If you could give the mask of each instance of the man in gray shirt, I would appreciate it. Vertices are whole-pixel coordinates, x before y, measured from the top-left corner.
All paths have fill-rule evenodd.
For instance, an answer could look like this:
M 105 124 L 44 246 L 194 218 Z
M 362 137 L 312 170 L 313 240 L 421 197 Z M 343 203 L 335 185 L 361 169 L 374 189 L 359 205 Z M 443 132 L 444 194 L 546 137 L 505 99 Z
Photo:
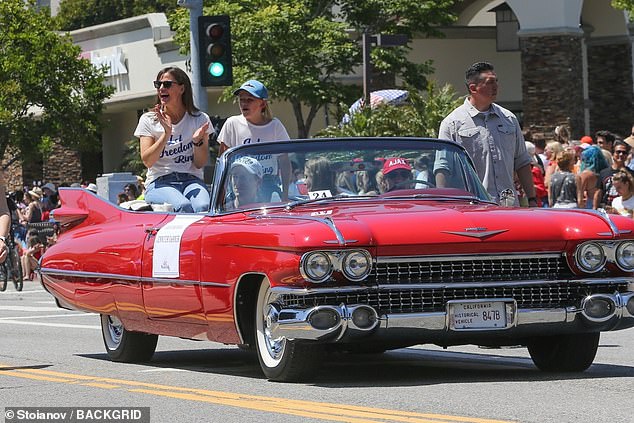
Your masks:
M 455 141 L 465 148 L 473 161 L 478 175 L 489 194 L 498 202 L 502 191 L 510 189 L 515 193 L 514 174 L 515 171 L 531 207 L 537 206 L 535 191 L 531 170 L 531 159 L 526 149 L 525 143 L 518 120 L 512 112 L 494 103 L 498 89 L 498 80 L 492 64 L 485 62 L 479 62 L 470 66 L 466 72 L 466 83 L 469 94 L 464 103 L 449 114 L 441 123 L 438 138 Z M 450 185 L 452 167 L 450 157 L 437 156 L 434 169 L 437 186 L 442 187 Z M 516 194 L 515 204 L 519 205 Z

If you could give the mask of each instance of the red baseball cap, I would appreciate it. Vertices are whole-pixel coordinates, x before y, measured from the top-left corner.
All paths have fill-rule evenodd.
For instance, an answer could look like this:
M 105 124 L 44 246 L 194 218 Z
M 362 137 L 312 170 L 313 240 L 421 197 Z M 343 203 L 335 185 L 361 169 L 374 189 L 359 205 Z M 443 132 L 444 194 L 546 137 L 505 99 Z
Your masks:
M 595 144 L 591 136 L 585 135 L 580 139 L 581 143 L 590 144 Z
M 385 160 L 382 171 L 384 175 L 386 175 L 391 172 L 398 169 L 403 169 L 411 171 L 412 169 L 408 162 L 406 158 L 402 158 L 392 157 L 394 158 L 389 158 Z

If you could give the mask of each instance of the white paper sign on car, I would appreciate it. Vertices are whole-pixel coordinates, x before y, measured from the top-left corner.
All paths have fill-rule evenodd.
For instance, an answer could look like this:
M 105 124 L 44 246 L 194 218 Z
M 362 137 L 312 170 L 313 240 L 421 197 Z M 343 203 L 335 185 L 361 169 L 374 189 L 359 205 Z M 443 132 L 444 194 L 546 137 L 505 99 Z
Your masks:
M 152 277 L 173 278 L 179 278 L 179 272 L 180 242 L 184 232 L 190 225 L 203 218 L 203 215 L 177 215 L 173 220 L 160 229 L 157 233 L 154 245 L 152 269 Z

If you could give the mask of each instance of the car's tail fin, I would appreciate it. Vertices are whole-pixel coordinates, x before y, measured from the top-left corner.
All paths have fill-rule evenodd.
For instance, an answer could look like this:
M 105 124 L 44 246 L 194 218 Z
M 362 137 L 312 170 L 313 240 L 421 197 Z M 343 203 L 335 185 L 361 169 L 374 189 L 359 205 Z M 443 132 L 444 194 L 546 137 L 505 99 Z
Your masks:
M 100 223 L 109 219 L 117 217 L 121 214 L 121 210 L 105 199 L 96 195 L 92 192 L 81 188 L 61 188 L 59 190 L 62 206 L 52 211 L 53 219 L 60 223 L 60 230 L 63 231 L 83 223 L 89 224 L 94 223 Z

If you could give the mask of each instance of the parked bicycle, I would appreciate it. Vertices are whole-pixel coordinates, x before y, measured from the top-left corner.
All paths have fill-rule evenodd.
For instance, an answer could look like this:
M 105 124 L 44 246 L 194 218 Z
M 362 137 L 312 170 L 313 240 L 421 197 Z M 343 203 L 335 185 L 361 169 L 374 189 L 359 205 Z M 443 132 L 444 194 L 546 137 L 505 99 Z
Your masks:
M 12 223 L 9 235 L 6 239 L 7 253 L 7 258 L 0 266 L 0 291 L 6 291 L 7 286 L 9 278 L 13 281 L 16 291 L 21 291 L 23 288 L 23 272 L 20 255 L 19 251 L 15 242 L 15 224 Z

